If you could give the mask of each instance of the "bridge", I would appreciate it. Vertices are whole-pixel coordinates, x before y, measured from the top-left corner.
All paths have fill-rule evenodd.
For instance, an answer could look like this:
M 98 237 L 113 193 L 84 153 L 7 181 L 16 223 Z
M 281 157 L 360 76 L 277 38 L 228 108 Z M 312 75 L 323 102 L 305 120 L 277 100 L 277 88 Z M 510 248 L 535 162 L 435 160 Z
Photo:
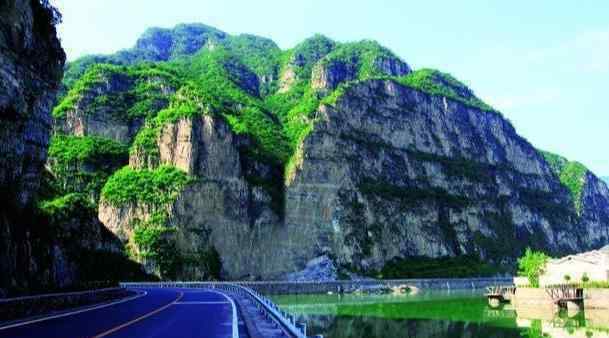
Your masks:
M 21 321 L 0 324 L 0 338 L 37 337 L 61 338 L 70 337 L 113 338 L 126 337 L 140 337 L 193 338 L 197 337 L 218 338 L 306 338 L 306 324 L 296 322 L 295 317 L 283 311 L 266 297 L 247 287 L 230 283 L 182 282 L 168 283 L 121 283 L 121 287 L 133 290 L 133 295 L 120 300 L 53 314 Z
M 495 308 L 500 306 L 501 303 L 509 302 L 512 298 L 516 291 L 516 287 L 512 285 L 507 286 L 493 286 L 487 287 L 485 295 L 487 297 L 490 306 Z
M 576 285 L 570 284 L 564 284 L 562 285 L 558 285 L 546 286 L 545 290 L 548 295 L 556 306 L 569 309 L 570 310 L 580 310 L 583 306 L 584 297 L 583 292 L 583 288 Z

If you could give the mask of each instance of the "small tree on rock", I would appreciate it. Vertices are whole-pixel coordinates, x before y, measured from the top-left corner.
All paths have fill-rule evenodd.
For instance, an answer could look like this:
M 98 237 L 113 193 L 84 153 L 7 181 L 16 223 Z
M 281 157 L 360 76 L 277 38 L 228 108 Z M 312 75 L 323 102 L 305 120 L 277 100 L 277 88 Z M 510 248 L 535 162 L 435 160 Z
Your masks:
M 528 278 L 530 285 L 534 287 L 539 287 L 539 279 L 540 275 L 544 272 L 545 266 L 547 262 L 550 257 L 544 253 L 539 251 L 534 251 L 529 248 L 527 248 L 524 255 L 518 259 L 518 273 L 520 276 L 524 276 Z

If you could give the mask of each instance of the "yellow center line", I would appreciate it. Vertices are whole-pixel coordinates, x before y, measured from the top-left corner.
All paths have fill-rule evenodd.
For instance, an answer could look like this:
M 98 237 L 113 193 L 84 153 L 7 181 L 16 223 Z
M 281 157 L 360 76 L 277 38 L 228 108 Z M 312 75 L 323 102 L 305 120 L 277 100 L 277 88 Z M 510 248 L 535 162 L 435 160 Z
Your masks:
M 105 337 L 113 333 L 126 327 L 142 320 L 162 311 L 180 301 L 184 294 L 183 292 L 180 292 L 178 297 L 174 301 L 146 314 L 120 325 L 109 330 L 99 334 L 91 338 L 98 338 Z

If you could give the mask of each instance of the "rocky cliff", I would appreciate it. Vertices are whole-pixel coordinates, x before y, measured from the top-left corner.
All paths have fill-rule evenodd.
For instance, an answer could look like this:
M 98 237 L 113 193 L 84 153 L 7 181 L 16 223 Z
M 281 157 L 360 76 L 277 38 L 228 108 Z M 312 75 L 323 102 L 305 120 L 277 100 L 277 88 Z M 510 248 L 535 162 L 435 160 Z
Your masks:
M 0 4 L 0 117 L 1 121 L 0 136 L 0 193 L 3 200 L 0 211 L 0 295 L 3 289 L 18 286 L 33 275 L 39 273 L 32 240 L 36 236 L 29 216 L 34 199 L 40 184 L 41 174 L 45 160 L 52 120 L 50 114 L 54 102 L 55 92 L 59 86 L 65 57 L 55 33 L 53 10 L 36 1 L 8 0 Z
M 79 157 L 83 160 L 87 155 L 82 153 L 82 149 L 63 139 L 54 143 L 46 169 L 49 138 L 53 125 L 51 113 L 62 78 L 65 56 L 57 37 L 54 25 L 60 20 L 60 15 L 47 1 L 7 0 L 0 4 L 0 192 L 2 202 L 0 206 L 0 297 L 27 292 L 37 292 L 68 287 L 91 278 L 95 280 L 104 280 L 113 273 L 102 277 L 102 267 L 125 264 L 138 271 L 140 267 L 121 258 L 122 244 L 97 219 L 96 208 L 92 206 L 98 196 L 63 192 L 66 190 L 95 190 L 90 185 L 99 184 L 88 177 L 105 153 L 88 154 L 95 161 L 70 161 Z M 123 163 L 127 160 L 126 147 Z M 110 165 L 105 172 L 112 170 Z
M 392 52 L 372 41 L 338 43 L 319 35 L 283 52 L 270 40 L 249 35 L 234 36 L 203 25 L 182 25 L 170 30 L 150 30 L 129 53 L 138 57 L 124 58 L 125 53 L 80 59 L 67 66 L 66 93 L 54 112 L 56 138 L 94 138 L 106 152 L 117 153 L 106 144 L 129 148 L 129 158 L 96 170 L 99 184 L 89 195 L 98 207 L 98 219 L 123 242 L 131 258 L 143 263 L 148 271 L 164 278 L 285 278 L 302 269 L 325 275 L 365 274 L 398 276 L 413 260 L 424 259 L 433 266 L 459 256 L 478 264 L 509 267 L 528 245 L 555 254 L 579 251 L 603 245 L 609 240 L 608 188 L 588 171 L 571 170 L 568 160 L 550 158 L 517 134 L 512 125 L 498 112 L 477 98 L 472 90 L 448 74 L 428 69 L 413 70 Z M 483 274 L 482 270 L 463 267 L 454 275 Z M 312 265 L 323 261 L 325 272 Z

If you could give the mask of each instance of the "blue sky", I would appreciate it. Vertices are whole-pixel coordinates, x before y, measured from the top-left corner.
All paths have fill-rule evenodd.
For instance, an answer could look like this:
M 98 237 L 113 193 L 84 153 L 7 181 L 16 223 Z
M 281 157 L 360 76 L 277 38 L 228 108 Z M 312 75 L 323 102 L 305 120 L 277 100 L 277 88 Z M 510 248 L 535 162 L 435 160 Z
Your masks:
M 229 33 L 251 33 L 271 38 L 283 48 L 288 48 L 315 33 L 321 33 L 340 41 L 374 39 L 393 50 L 414 68 L 430 67 L 449 72 L 472 87 L 479 96 L 500 110 L 515 126 L 518 132 L 537 147 L 559 153 L 571 159 L 580 161 L 601 176 L 609 176 L 609 105 L 603 100 L 609 97 L 609 1 L 508 1 L 472 0 L 468 1 L 298 0 L 54 0 L 64 15 L 64 22 L 60 27 L 61 39 L 70 60 L 89 53 L 108 53 L 132 46 L 139 35 L 149 26 L 170 27 L 178 23 L 199 22 L 214 26 Z

